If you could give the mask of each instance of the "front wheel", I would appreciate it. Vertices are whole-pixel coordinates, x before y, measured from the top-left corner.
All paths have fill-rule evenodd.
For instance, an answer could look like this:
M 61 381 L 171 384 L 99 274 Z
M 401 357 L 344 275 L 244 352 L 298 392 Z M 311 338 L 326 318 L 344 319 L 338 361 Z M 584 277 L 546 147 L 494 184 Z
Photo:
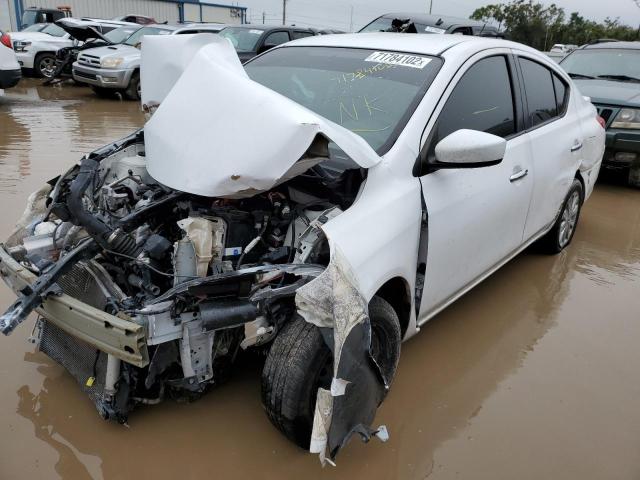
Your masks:
M 127 88 L 124 92 L 126 97 L 131 100 L 141 100 L 141 89 L 140 76 L 139 72 L 134 72 L 132 76 L 129 84 Z
M 330 350 L 324 342 L 319 328 L 298 317 L 285 325 L 272 344 L 264 366 L 262 377 L 262 401 L 267 414 L 272 423 L 288 438 L 300 447 L 309 449 L 318 387 L 329 389 L 333 375 L 333 359 Z M 372 331 L 371 353 L 380 367 L 389 385 L 395 375 L 400 354 L 401 332 L 398 317 L 392 306 L 381 297 L 374 297 L 369 304 L 369 314 Z
M 34 68 L 36 75 L 46 78 L 53 78 L 56 70 L 56 56 L 52 53 L 42 53 L 37 55 L 36 60 L 35 58 Z
M 577 226 L 584 196 L 582 184 L 578 179 L 574 179 L 571 187 L 563 204 L 560 215 L 551 230 L 543 237 L 539 240 L 538 244 L 544 252 L 551 254 L 555 254 L 559 253 L 570 244 L 575 233 Z

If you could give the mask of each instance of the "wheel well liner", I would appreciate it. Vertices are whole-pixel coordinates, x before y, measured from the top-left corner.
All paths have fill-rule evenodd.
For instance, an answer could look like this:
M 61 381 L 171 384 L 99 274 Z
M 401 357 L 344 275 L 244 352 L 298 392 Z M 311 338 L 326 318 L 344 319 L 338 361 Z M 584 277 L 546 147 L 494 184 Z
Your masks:
M 375 295 L 380 297 L 387 301 L 394 309 L 400 321 L 401 333 L 403 337 L 406 332 L 409 324 L 411 307 L 411 298 L 409 284 L 403 277 L 394 277 L 381 286 L 378 290 Z
M 585 190 L 586 187 L 585 182 L 579 170 L 576 173 L 574 178 L 579 180 L 582 186 L 583 194 L 582 193 L 583 198 L 580 200 L 584 200 Z

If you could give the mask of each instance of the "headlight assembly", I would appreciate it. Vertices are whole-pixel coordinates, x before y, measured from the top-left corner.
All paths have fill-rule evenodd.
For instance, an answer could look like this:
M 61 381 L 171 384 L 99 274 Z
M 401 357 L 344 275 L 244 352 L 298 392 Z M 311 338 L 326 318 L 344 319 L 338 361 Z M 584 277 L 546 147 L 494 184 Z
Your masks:
M 114 57 L 112 58 L 107 58 L 102 60 L 101 63 L 101 67 L 104 68 L 116 68 L 120 66 L 123 62 L 123 58 L 118 57 Z
M 640 129 L 640 110 L 638 109 L 623 108 L 619 111 L 611 125 L 611 128 L 630 129 Z

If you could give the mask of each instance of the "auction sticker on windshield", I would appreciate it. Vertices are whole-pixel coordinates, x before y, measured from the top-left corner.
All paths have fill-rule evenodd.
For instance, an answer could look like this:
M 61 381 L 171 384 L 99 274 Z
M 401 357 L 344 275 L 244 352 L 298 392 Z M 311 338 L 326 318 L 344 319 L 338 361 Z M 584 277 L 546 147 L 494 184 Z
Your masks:
M 398 53 L 384 52 L 374 52 L 363 61 L 370 62 L 379 63 L 422 69 L 432 60 L 425 57 Z

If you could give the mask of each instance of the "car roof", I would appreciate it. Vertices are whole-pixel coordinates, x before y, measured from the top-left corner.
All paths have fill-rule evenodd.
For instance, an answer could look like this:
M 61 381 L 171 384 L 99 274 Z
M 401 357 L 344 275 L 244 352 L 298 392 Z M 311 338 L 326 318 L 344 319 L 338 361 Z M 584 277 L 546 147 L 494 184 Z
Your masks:
M 227 27 L 239 28 L 248 29 L 262 30 L 266 32 L 268 31 L 275 30 L 291 29 L 296 30 L 309 31 L 314 32 L 310 27 L 305 27 L 282 25 L 247 24 L 239 24 L 237 25 L 227 25 Z
M 199 28 L 200 29 L 210 29 L 215 30 L 213 29 L 221 30 L 225 28 L 230 25 L 219 23 L 190 23 L 186 24 L 182 24 L 177 26 L 176 30 L 189 29 Z
M 584 46 L 583 49 L 590 49 L 588 50 L 597 49 L 631 49 L 640 50 L 640 42 L 638 41 L 633 42 L 619 41 L 611 41 L 604 41 L 599 43 L 591 44 Z
M 450 48 L 459 44 L 474 42 L 480 48 L 516 48 L 529 51 L 533 49 L 520 44 L 500 39 L 472 36 L 447 34 L 431 35 L 419 35 L 408 33 L 397 33 L 375 32 L 373 33 L 364 33 L 333 35 L 314 36 L 292 41 L 285 45 L 359 48 L 416 53 L 430 55 L 439 55 Z
M 411 12 L 395 12 L 385 14 L 377 18 L 388 18 L 409 19 L 413 22 L 424 24 L 431 26 L 436 26 L 440 28 L 446 29 L 454 25 L 461 25 L 482 27 L 486 25 L 486 28 L 494 28 L 484 22 L 482 22 L 465 18 L 441 15 L 434 15 Z

